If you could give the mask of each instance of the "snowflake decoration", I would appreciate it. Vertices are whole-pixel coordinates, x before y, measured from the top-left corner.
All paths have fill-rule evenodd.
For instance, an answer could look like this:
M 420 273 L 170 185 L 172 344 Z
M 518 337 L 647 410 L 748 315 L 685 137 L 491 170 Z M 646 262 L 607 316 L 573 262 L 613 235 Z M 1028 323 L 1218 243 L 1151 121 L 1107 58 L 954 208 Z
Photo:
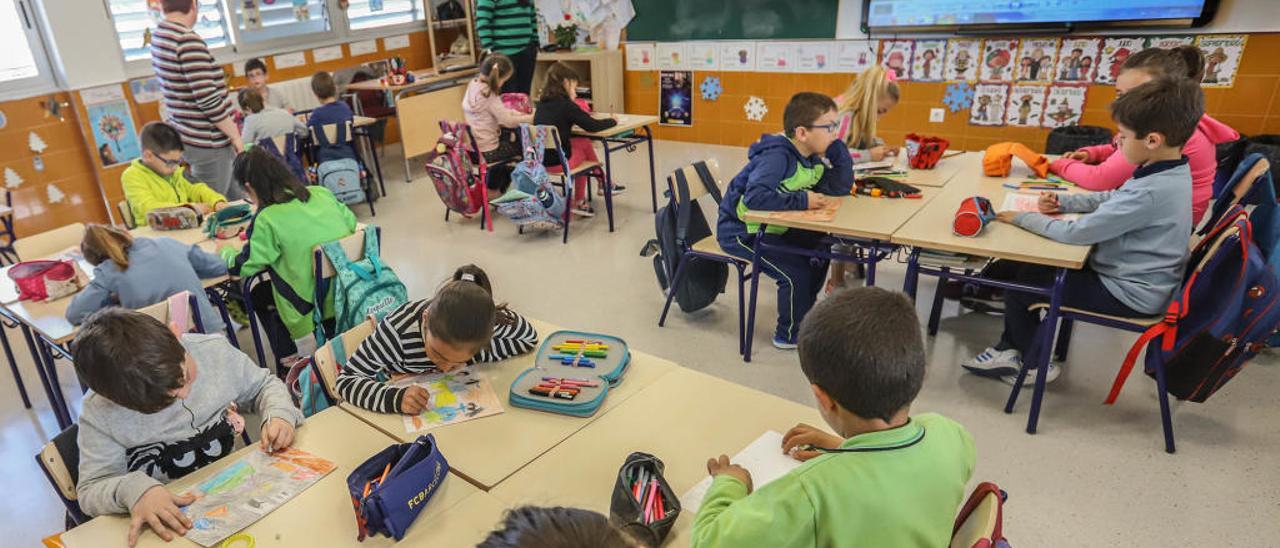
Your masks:
M 744 110 L 746 114 L 747 119 L 753 121 L 762 121 L 768 111 L 768 107 L 762 98 L 755 96 L 751 96 L 744 106 Z
M 700 87 L 701 94 L 703 99 L 709 101 L 713 101 L 717 100 L 723 91 L 722 83 L 720 77 L 711 76 L 707 76 L 702 83 Z
M 974 89 L 966 82 L 950 83 L 946 88 L 943 103 L 948 107 L 951 112 L 956 112 L 970 109 L 974 99 Z

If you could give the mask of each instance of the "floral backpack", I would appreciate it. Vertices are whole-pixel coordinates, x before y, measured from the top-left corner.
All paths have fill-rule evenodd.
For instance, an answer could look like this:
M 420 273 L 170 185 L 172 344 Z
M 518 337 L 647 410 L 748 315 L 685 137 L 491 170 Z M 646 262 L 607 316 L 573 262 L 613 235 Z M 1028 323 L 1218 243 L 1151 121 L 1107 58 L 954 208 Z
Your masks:
M 442 133 L 438 140 L 435 150 L 429 154 L 426 170 L 436 188 L 438 194 L 448 209 L 466 216 L 474 215 L 480 212 L 488 200 L 483 164 L 477 165 L 472 156 L 480 153 L 469 146 L 468 129 L 466 123 L 453 123 L 446 121 L 439 121 Z
M 491 202 L 497 207 L 497 212 L 520 226 L 535 225 L 549 228 L 562 226 L 567 209 L 565 199 L 553 188 L 543 163 L 546 141 L 549 136 L 548 128 L 522 124 L 521 133 L 524 155 L 520 163 L 516 165 L 511 175 L 512 187 L 507 193 Z

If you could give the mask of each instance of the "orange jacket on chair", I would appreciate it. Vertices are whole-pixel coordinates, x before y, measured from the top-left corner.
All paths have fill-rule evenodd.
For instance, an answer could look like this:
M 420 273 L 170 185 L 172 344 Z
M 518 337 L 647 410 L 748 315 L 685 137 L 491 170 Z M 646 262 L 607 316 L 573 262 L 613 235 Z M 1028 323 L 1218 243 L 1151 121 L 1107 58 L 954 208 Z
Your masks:
M 1043 178 L 1048 174 L 1049 160 L 1042 155 L 1033 151 L 1023 144 L 1014 142 L 1005 142 L 992 145 L 986 149 L 983 159 L 983 167 L 984 175 L 1003 177 L 1008 176 L 1011 170 L 1012 157 L 1016 156 L 1028 165 L 1037 177 Z

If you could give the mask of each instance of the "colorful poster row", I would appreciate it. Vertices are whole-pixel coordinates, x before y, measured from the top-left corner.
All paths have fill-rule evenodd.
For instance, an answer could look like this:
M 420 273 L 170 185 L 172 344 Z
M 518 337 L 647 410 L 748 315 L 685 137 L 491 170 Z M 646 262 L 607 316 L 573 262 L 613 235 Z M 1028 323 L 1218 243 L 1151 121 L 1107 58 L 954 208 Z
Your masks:
M 716 42 L 630 43 L 626 45 L 627 70 L 640 71 L 665 70 L 697 70 L 820 73 L 824 72 L 857 73 L 879 62 L 900 80 L 932 82 L 950 81 L 1028 83 L 1113 84 L 1126 58 L 1144 49 L 1196 45 L 1206 57 L 1204 87 L 1232 87 L 1244 50 L 1248 35 L 1204 35 L 1198 36 L 1019 38 L 981 39 L 867 40 L 802 42 Z
M 1078 124 L 1084 109 L 1088 84 L 1057 83 L 1049 85 L 996 83 L 979 83 L 975 88 L 974 98 L 970 111 L 969 124 L 983 126 L 1001 126 L 1054 128 Z

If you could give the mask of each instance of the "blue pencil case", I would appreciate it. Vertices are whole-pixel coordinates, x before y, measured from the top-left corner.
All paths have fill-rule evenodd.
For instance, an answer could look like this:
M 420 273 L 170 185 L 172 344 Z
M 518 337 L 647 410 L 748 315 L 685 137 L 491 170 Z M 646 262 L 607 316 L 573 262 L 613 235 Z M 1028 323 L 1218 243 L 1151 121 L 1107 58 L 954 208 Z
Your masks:
M 630 353 L 626 342 L 618 337 L 594 333 L 563 330 L 547 335 L 535 355 L 535 365 L 519 375 L 510 387 L 509 402 L 512 406 L 583 417 L 592 416 L 602 405 L 610 389 L 621 381 L 630 363 Z

